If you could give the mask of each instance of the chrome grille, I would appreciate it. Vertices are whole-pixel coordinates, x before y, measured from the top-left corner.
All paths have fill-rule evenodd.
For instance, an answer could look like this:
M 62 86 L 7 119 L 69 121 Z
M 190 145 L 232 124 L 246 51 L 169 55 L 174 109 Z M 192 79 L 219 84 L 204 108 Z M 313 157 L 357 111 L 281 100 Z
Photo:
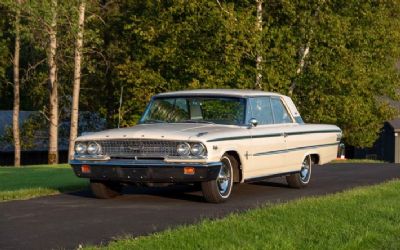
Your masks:
M 129 139 L 124 140 L 109 140 L 97 141 L 102 148 L 102 153 L 111 157 L 118 158 L 164 158 L 167 156 L 178 156 L 176 148 L 179 143 L 178 141 L 169 141 L 151 140 Z

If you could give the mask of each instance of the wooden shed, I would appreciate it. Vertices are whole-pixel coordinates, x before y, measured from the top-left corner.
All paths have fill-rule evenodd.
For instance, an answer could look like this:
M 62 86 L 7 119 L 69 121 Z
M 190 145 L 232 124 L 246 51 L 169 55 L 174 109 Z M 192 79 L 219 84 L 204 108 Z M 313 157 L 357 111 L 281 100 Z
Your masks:
M 396 119 L 384 122 L 384 123 L 378 138 L 374 143 L 373 147 L 367 148 L 359 148 L 348 145 L 346 148 L 346 157 L 352 159 L 352 158 L 361 159 L 372 159 L 381 160 L 387 162 L 396 163 L 400 163 L 400 117 L 396 118 Z M 395 109 L 400 112 L 400 101 L 396 101 L 386 97 L 379 97 L 378 99 L 388 104 Z M 397 65 L 400 71 L 400 59 Z M 398 91 L 400 95 L 400 88 Z
M 400 118 L 393 120 L 387 122 L 384 129 L 386 133 L 385 134 L 385 138 L 386 140 L 383 146 L 386 149 L 385 152 L 387 155 L 384 160 L 389 162 L 400 163 Z
M 346 157 L 350 158 L 365 159 L 363 158 L 381 160 L 387 162 L 396 163 L 400 163 L 400 118 L 398 118 L 393 120 L 385 122 L 377 140 L 376 140 L 372 148 L 356 148 L 350 146 L 346 148 Z

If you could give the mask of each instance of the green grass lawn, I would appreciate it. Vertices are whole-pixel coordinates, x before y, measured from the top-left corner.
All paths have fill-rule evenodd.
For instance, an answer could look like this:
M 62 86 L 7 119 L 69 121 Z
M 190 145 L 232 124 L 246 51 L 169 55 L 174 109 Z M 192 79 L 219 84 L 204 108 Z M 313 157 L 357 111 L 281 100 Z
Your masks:
M 46 165 L 40 166 L 30 166 L 17 168 L 13 167 L 0 167 L 0 201 L 4 201 L 22 199 L 26 199 L 46 195 L 56 194 L 69 191 L 78 190 L 84 188 L 88 185 L 88 180 L 79 178 L 74 175 L 73 171 L 69 165 L 64 164 L 62 165 L 56 165 L 50 166 Z
M 222 219 L 213 221 L 204 221 L 198 225 L 185 226 L 172 230 L 166 231 L 149 236 L 136 238 L 126 238 L 115 241 L 104 247 L 106 249 L 364 249 L 400 249 L 400 181 L 392 181 L 387 183 L 367 188 L 359 188 L 329 196 L 313 198 L 308 198 L 283 204 L 264 207 L 239 214 L 234 214 Z M 88 249 L 98 249 L 95 247 L 88 247 Z

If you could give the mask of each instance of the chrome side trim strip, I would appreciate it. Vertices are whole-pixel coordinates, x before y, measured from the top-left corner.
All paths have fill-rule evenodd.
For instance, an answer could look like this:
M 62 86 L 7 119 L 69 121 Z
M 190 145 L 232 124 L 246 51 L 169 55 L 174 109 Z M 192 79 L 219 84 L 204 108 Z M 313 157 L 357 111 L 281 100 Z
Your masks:
M 268 134 L 256 135 L 250 136 L 252 135 L 245 136 L 229 137 L 225 137 L 213 139 L 208 140 L 207 142 L 225 141 L 232 140 L 250 139 L 255 138 L 261 138 L 276 137 L 283 136 L 284 133 L 283 132 L 281 133 L 274 133 Z M 292 132 L 286 132 L 286 134 L 290 136 L 293 135 L 302 135 L 320 133 L 340 133 L 343 131 L 339 130 L 318 130 L 314 131 L 310 131 Z
M 337 143 L 324 144 L 299 147 L 288 149 L 282 150 L 270 151 L 257 153 L 252 156 L 261 156 L 277 154 L 286 153 L 292 151 L 297 151 L 306 149 L 310 149 L 314 148 L 323 147 L 336 146 L 340 143 L 335 142 Z

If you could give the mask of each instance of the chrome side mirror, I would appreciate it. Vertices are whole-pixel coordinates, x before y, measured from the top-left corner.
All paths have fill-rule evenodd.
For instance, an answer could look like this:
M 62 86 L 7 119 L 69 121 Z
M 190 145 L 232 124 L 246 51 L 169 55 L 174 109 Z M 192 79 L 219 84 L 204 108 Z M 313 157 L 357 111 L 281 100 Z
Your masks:
M 249 121 L 249 126 L 251 127 L 255 127 L 259 124 L 258 123 L 257 119 L 253 118 L 252 117 Z

